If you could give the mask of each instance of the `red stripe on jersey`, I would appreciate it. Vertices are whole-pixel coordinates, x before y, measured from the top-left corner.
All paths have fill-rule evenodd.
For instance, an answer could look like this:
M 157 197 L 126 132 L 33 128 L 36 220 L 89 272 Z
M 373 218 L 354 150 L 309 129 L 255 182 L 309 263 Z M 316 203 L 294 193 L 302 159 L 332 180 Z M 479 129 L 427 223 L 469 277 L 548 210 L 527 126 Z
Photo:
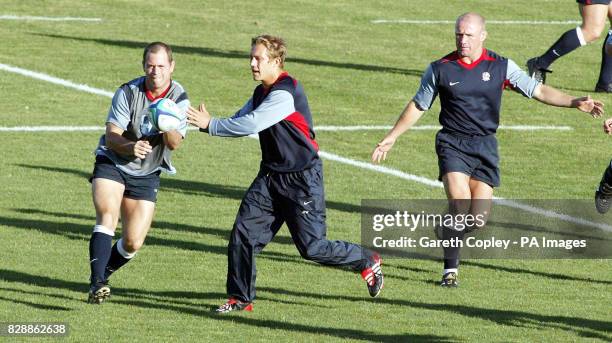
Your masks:
M 270 88 L 278 83 L 285 78 L 289 76 L 288 73 L 289 72 L 283 71 L 283 73 L 282 71 L 274 82 L 269 88 Z
M 508 79 L 507 79 L 503 82 L 502 87 L 502 89 L 514 89 L 514 88 Z
M 317 152 L 320 149 L 316 141 L 310 137 L 310 129 L 308 123 L 304 117 L 301 113 L 296 111 L 288 116 L 284 119 L 294 125 L 305 137 L 312 145 Z
M 277 78 L 271 86 L 267 87 L 262 83 L 263 87 L 263 93 L 264 97 L 268 95 L 271 88 L 279 82 L 290 75 L 287 74 L 289 73 L 285 71 L 282 71 Z M 296 83 L 295 79 L 294 81 L 294 85 Z
M 145 90 L 145 94 L 148 100 L 151 101 L 152 101 L 165 97 L 169 91 L 172 85 L 172 83 L 171 82 L 167 89 L 163 91 L 160 95 L 156 97 L 148 90 L 146 85 L 146 81 L 145 80 L 144 86 Z
M 495 59 L 489 56 L 486 49 L 483 49 L 483 51 L 481 55 L 477 60 L 470 64 L 464 63 L 461 59 L 457 59 L 458 64 L 467 69 L 470 70 L 476 67 L 480 62 L 484 60 L 487 61 L 491 61 L 495 60 Z

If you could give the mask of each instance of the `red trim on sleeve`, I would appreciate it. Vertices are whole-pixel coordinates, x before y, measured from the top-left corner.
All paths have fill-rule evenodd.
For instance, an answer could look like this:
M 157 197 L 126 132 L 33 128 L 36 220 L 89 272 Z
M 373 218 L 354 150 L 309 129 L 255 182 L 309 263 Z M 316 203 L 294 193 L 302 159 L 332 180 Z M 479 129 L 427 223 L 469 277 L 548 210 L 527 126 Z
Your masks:
M 311 144 L 317 152 L 319 150 L 319 146 L 315 140 L 311 138 L 310 133 L 311 131 L 307 121 L 306 121 L 304 117 L 301 113 L 296 111 L 288 116 L 284 119 L 296 127 L 304 136 Z
M 514 89 L 514 88 L 508 79 L 504 80 L 504 81 L 502 85 L 502 88 L 503 90 L 508 89 Z

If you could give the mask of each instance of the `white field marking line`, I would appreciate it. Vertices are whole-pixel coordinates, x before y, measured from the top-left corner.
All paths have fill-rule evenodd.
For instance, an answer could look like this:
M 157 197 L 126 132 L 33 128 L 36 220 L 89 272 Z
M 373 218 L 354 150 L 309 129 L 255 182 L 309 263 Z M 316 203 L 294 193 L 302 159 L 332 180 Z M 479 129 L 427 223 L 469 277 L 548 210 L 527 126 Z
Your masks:
M 101 18 L 97 18 L 75 17 L 55 17 L 33 16 L 28 16 L 6 15 L 0 15 L 0 20 L 13 20 L 36 21 L 74 21 L 97 22 L 101 22 L 102 20 Z
M 55 77 L 42 73 L 28 70 L 0 63 L 0 70 L 6 71 L 41 80 L 71 88 L 90 93 L 109 97 L 113 98 L 112 97 L 114 93 L 105 90 L 99 89 L 82 84 L 77 84 L 73 82 Z
M 97 131 L 104 130 L 104 127 L 100 126 L 16 126 L 14 127 L 0 127 L 0 132 L 59 132 L 63 131 L 67 132 L 84 131 Z M 382 130 L 388 130 L 392 128 L 392 126 L 318 126 L 314 128 L 314 132 L 327 131 L 335 132 L 340 131 L 359 131 Z M 526 131 L 547 130 L 569 131 L 574 129 L 568 126 L 525 126 L 521 125 L 515 126 L 506 126 L 500 125 L 499 129 L 508 130 Z M 420 126 L 414 126 L 409 130 L 438 130 L 442 127 L 431 125 L 424 125 Z M 197 130 L 197 128 L 189 126 L 187 130 Z
M 102 131 L 106 129 L 101 126 L 19 126 L 17 127 L 0 127 L 0 132 L 66 132 L 89 131 Z
M 15 127 L 0 127 L 0 132 L 81 132 L 102 131 L 106 130 L 104 126 L 17 126 Z M 193 131 L 198 130 L 198 128 L 189 126 L 186 130 Z
M 564 21 L 536 21 L 514 20 L 487 20 L 486 23 L 488 24 L 503 25 L 574 25 L 581 24 L 581 21 L 570 20 Z M 401 19 L 389 20 L 381 19 L 376 20 L 371 20 L 371 24 L 415 24 L 419 25 L 440 24 L 454 24 L 457 22 L 454 20 L 421 20 Z
M 442 188 L 443 186 L 441 182 L 412 174 L 406 173 L 395 169 L 351 159 L 323 151 L 319 151 L 319 155 L 323 158 L 333 161 L 357 167 L 363 169 L 390 175 L 429 186 L 433 187 Z M 512 207 L 528 212 L 538 214 L 546 217 L 558 219 L 578 224 L 597 228 L 605 231 L 612 232 L 612 226 L 593 222 L 581 218 L 571 217 L 571 216 L 523 204 L 502 198 L 494 197 L 495 200 L 501 205 Z M 112 97 L 112 93 L 107 91 L 96 89 L 85 85 L 81 85 L 77 87 L 68 86 L 82 91 Z M 72 84 L 70 82 L 46 75 L 42 80 L 48 81 L 49 78 L 55 80 L 63 81 L 62 86 L 65 82 Z M 45 75 L 44 74 L 29 71 L 23 75 L 38 78 L 30 75 Z M 258 139 L 258 135 L 250 135 L 251 138 Z M 0 67 L 5 65 L 0 64 Z
M 315 132 L 320 131 L 359 131 L 382 130 L 388 130 L 392 128 L 392 126 L 380 125 L 358 125 L 356 126 L 317 126 L 314 128 Z M 549 126 L 547 125 L 543 126 L 521 125 L 500 125 L 498 129 L 503 130 L 528 131 L 550 130 L 559 131 L 570 131 L 574 129 L 569 126 Z M 408 130 L 437 130 L 441 129 L 441 126 L 431 125 L 418 125 L 411 128 Z
M 406 173 L 395 169 L 369 163 L 354 160 L 323 151 L 319 151 L 319 155 L 326 159 L 345 164 L 368 170 L 398 177 L 407 180 L 416 182 L 427 185 L 432 187 L 443 188 L 443 184 L 438 181 L 415 175 Z M 608 232 L 612 232 L 612 226 L 583 219 L 574 217 L 564 214 L 524 204 L 511 200 L 506 199 L 499 197 L 493 197 L 496 204 L 518 209 L 527 212 L 580 225 L 597 228 Z
M 580 225 L 594 227 L 608 232 L 612 232 L 612 226 L 606 224 L 594 222 L 580 218 L 574 217 L 564 214 L 560 213 L 550 210 L 543 209 L 529 205 L 519 203 L 515 201 L 497 197 L 494 197 L 494 201 L 496 204 L 510 207 L 522 210 L 528 212 L 544 216 L 544 217 L 553 218 L 572 223 Z

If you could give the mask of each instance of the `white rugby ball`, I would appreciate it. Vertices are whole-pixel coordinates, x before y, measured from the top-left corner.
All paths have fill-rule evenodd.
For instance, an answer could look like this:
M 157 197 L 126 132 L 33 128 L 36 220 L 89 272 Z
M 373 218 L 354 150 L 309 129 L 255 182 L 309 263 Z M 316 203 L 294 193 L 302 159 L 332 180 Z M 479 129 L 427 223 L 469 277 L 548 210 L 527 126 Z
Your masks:
M 170 131 L 179 129 L 182 121 L 181 114 L 181 110 L 173 100 L 166 98 L 161 98 L 150 104 L 148 109 L 151 123 L 160 131 Z

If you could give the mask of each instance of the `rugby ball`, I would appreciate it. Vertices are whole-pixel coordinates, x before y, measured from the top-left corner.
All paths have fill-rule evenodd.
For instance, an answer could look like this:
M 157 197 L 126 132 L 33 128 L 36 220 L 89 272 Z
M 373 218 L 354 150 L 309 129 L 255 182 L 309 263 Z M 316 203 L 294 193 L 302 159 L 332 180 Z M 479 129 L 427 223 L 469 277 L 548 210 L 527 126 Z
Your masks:
M 180 127 L 182 119 L 181 110 L 173 100 L 166 98 L 162 98 L 157 100 L 156 100 L 149 105 L 149 118 L 154 127 L 163 132 L 168 131 L 176 130 Z

